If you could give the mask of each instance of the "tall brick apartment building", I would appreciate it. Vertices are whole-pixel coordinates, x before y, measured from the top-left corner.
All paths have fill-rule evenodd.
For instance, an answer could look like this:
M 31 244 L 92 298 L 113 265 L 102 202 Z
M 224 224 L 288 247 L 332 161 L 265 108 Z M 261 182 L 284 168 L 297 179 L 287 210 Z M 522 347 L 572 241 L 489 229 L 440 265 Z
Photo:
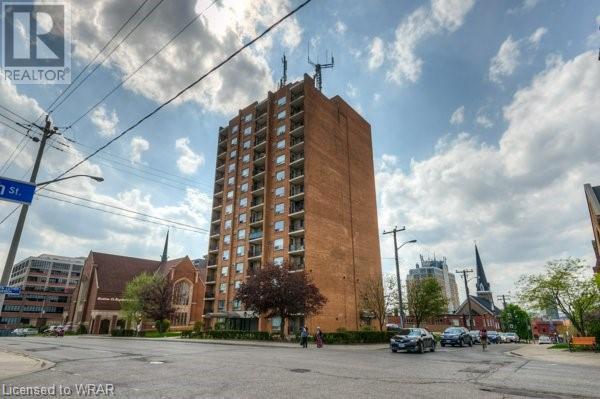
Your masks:
M 280 320 L 259 318 L 244 311 L 240 303 L 234 300 L 235 292 L 244 280 L 264 264 L 288 262 L 293 270 L 305 270 L 328 300 L 321 313 L 307 320 L 300 316 L 286 324 L 293 330 L 305 323 L 313 330 L 318 326 L 327 332 L 342 327 L 351 330 L 357 329 L 368 319 L 362 319 L 359 297 L 362 282 L 369 277 L 381 278 L 381 272 L 372 147 L 370 125 L 338 95 L 329 99 L 314 87 L 313 79 L 306 75 L 303 80 L 283 86 L 275 92 L 269 92 L 265 100 L 245 107 L 219 131 L 212 218 L 207 267 L 207 285 L 204 314 L 208 322 L 224 322 L 228 328 L 270 331 L 279 329 Z

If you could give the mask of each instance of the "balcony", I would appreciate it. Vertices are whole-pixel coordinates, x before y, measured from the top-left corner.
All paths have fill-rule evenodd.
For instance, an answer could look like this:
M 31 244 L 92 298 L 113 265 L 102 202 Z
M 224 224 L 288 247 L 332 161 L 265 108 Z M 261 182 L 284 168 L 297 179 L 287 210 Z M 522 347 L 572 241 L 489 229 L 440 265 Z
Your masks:
M 304 227 L 305 229 L 304 223 L 304 219 L 299 219 L 297 220 L 293 220 L 291 224 L 290 223 L 290 228 L 289 235 L 292 236 L 302 236 L 304 233 Z
M 303 212 L 304 210 L 304 201 L 290 201 L 290 203 L 289 214 L 292 215 L 296 213 Z
M 262 133 L 263 130 L 266 129 L 267 125 L 267 123 L 265 122 L 260 123 L 258 119 L 257 121 L 255 127 L 255 131 L 257 134 Z M 266 112 L 263 115 L 265 116 L 267 115 Z M 262 115 L 261 116 L 259 119 L 262 118 Z
M 290 143 L 290 149 L 295 150 L 301 150 L 303 149 L 303 145 L 300 145 L 304 143 L 304 136 L 302 135 L 298 135 L 300 136 L 292 137 L 291 136 Z
M 304 241 L 297 243 L 291 243 L 289 247 L 289 253 L 299 253 L 304 251 Z
M 262 207 L 264 203 L 264 197 L 260 196 L 262 197 L 254 197 L 251 202 L 251 209 L 257 207 Z
M 224 170 L 225 162 L 226 164 L 225 159 L 217 159 L 216 168 L 217 171 Z
M 210 236 L 212 237 L 219 236 L 220 234 L 220 226 L 218 225 L 214 225 L 216 226 L 212 226 L 212 228 L 210 230 Z
M 291 107 L 290 116 L 290 120 L 293 121 L 297 121 L 302 117 L 299 115 L 302 115 L 304 111 L 304 107 L 302 102 L 297 102 L 297 105 L 292 105 Z
M 215 270 L 210 270 L 207 274 L 206 280 L 206 284 L 215 284 L 216 280 L 216 274 Z
M 255 160 L 257 159 L 256 156 L 257 152 L 259 152 L 263 154 L 263 156 L 266 155 L 264 151 L 264 149 L 266 146 L 266 135 L 260 135 L 262 136 L 257 136 L 254 141 L 255 153 Z
M 305 266 L 304 261 L 304 256 L 291 256 L 289 260 L 289 267 L 290 271 L 297 271 L 304 270 Z
M 264 185 L 265 187 L 264 181 L 254 181 L 252 185 L 252 193 L 257 194 L 258 191 L 260 190 L 264 190 Z
M 259 246 L 253 246 L 255 247 L 251 247 L 248 251 L 248 259 L 262 256 L 262 248 Z
M 215 296 L 215 290 L 213 289 L 209 289 L 205 291 L 205 300 L 214 300 Z
M 304 194 L 304 185 L 302 184 L 298 184 L 300 185 L 290 185 L 290 198 L 293 198 L 298 197 Z
M 250 225 L 262 223 L 263 221 L 263 214 L 261 213 L 252 212 L 251 214 L 250 221 Z
M 262 166 L 265 164 L 266 158 L 266 152 L 262 151 L 261 152 L 255 151 L 254 153 L 253 160 L 255 167 L 258 166 Z M 264 166 L 262 169 L 264 170 Z
M 249 237 L 249 241 L 254 241 L 259 240 L 263 238 L 263 231 L 260 229 L 254 229 L 250 231 Z
M 213 202 L 213 209 L 216 209 L 222 207 L 223 202 L 222 199 L 219 199 L 215 198 Z
M 265 168 L 263 167 L 256 167 L 253 169 L 253 173 L 252 175 L 253 179 L 256 178 L 261 177 L 264 173 L 265 172 Z
M 304 158 L 304 153 L 305 152 L 302 151 L 298 152 L 291 152 L 290 157 L 290 166 L 298 166 L 302 164 L 303 164 Z
M 302 181 L 303 181 L 304 175 L 304 169 L 302 168 L 296 168 L 294 169 L 290 169 L 290 183 L 298 183 Z
M 227 140 L 227 136 L 226 129 L 221 129 L 219 133 L 218 139 L 218 143 L 221 144 Z

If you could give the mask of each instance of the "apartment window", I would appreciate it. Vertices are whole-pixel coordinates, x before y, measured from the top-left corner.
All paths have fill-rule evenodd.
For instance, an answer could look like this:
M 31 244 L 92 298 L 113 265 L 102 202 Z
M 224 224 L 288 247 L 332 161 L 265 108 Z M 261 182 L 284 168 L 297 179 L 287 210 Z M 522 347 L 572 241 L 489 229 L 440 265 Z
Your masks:
M 273 260 L 273 264 L 276 266 L 281 266 L 283 263 L 284 262 L 284 258 L 282 257 L 275 257 Z
M 272 324 L 271 330 L 273 331 L 277 331 L 277 332 L 281 330 L 281 317 L 273 317 L 271 320 L 271 326 Z
M 233 199 L 234 194 L 233 190 L 231 190 L 227 192 L 227 199 Z
M 285 163 L 285 155 L 279 155 L 278 157 L 277 155 L 276 161 L 276 165 L 281 165 Z
M 283 197 L 285 193 L 285 188 L 283 186 L 275 188 L 275 197 Z
M 239 138 L 235 137 L 231 140 L 231 145 L 234 146 L 238 144 L 238 139 Z
M 246 232 L 245 229 L 241 229 L 239 230 L 238 231 L 238 239 L 240 240 L 245 239 Z
M 230 158 L 232 159 L 236 157 L 237 155 L 237 150 L 234 150 L 230 152 Z
M 278 171 L 276 174 L 276 181 L 283 181 L 285 178 L 285 171 Z
M 235 171 L 236 166 L 235 163 L 230 163 L 232 164 L 229 164 L 228 170 L 231 174 L 231 172 Z
M 222 310 L 221 311 L 225 309 L 225 301 L 223 300 L 219 300 L 218 303 L 218 310 Z
M 232 133 L 234 133 L 238 132 L 238 130 L 239 126 L 237 125 L 236 125 L 232 127 L 232 130 L 231 128 Z
M 249 126 L 244 129 L 244 136 L 247 136 L 251 134 L 252 133 L 252 129 L 251 126 Z
M 274 224 L 274 228 L 275 232 L 280 232 L 284 231 L 284 221 L 276 221 Z
M 230 244 L 231 240 L 231 235 L 227 234 L 228 235 L 224 235 L 223 240 L 224 244 Z
M 235 182 L 235 178 L 236 177 L 232 176 L 228 178 L 228 185 L 233 185 Z
M 282 203 L 280 203 L 275 205 L 275 214 L 283 214 L 284 212 L 284 204 Z
M 251 142 L 250 140 L 246 140 L 245 142 L 244 140 L 243 147 L 244 149 L 248 149 L 250 148 Z
M 244 163 L 248 163 L 250 159 L 250 154 L 245 154 L 244 156 L 243 154 L 242 161 Z
M 283 139 L 277 142 L 277 149 L 284 149 L 286 144 L 285 139 Z
M 242 170 L 242 177 L 248 177 L 249 175 L 249 168 L 246 168 Z
M 247 200 L 248 202 L 247 198 L 241 198 L 240 201 L 240 207 L 246 207 L 247 205 Z
M 276 130 L 277 135 L 281 135 L 285 133 L 286 129 L 285 123 L 284 125 L 282 125 L 278 126 L 277 131 Z
M 236 255 L 239 256 L 237 257 L 244 256 L 245 248 L 242 244 L 241 246 L 238 246 L 237 248 Z
M 241 301 L 239 300 L 233 300 L 232 306 L 233 310 L 240 310 L 241 308 Z M 237 286 L 236 289 L 238 288 Z
M 229 260 L 230 254 L 229 250 L 224 250 L 222 254 L 222 259 L 225 260 Z
M 223 266 L 221 269 L 221 276 L 228 276 L 228 266 Z
M 286 116 L 286 111 L 284 110 L 280 112 L 277 115 L 277 119 L 281 120 L 285 118 Z
M 236 290 L 240 288 L 241 286 L 241 281 L 237 280 L 236 282 L 235 280 L 234 287 Z
M 283 239 L 276 239 L 273 241 L 274 249 L 275 250 L 283 250 Z
M 238 224 L 242 224 L 246 222 L 246 213 L 243 213 L 239 214 Z
M 238 273 L 238 274 L 243 272 L 244 263 L 242 262 L 238 262 L 240 263 L 237 263 L 235 267 L 236 267 L 235 272 Z
M 248 183 L 243 183 L 240 187 L 240 189 L 242 193 L 247 192 L 249 187 Z
M 251 121 L 253 116 L 252 113 L 250 113 L 245 115 L 244 120 L 245 122 L 249 122 Z
M 229 205 L 226 205 L 225 209 L 225 213 L 227 214 L 231 214 L 233 210 L 233 205 L 231 204 L 227 204 Z
M 282 97 L 280 97 L 277 101 L 277 105 L 280 106 L 285 104 L 286 102 L 286 97 L 284 96 Z
M 221 283 L 219 287 L 219 291 L 222 293 L 225 293 L 227 289 L 227 284 L 225 283 Z
M 225 219 L 224 228 L 226 229 L 230 229 L 232 225 L 232 220 L 230 219 L 226 220 Z

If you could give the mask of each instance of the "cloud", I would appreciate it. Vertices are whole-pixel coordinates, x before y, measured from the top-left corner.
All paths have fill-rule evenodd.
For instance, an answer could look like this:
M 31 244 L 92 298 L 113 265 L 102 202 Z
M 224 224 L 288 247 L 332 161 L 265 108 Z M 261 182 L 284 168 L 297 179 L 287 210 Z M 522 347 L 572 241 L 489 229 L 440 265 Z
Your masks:
M 507 14 L 523 14 L 531 10 L 538 4 L 540 0 L 522 0 L 522 3 L 518 6 L 507 10 Z
M 110 137 L 114 135 L 116 131 L 116 127 L 119 121 L 116 111 L 114 110 L 109 114 L 106 109 L 105 106 L 101 105 L 93 111 L 90 117 L 91 122 L 99 129 L 99 134 L 104 137 Z
M 537 48 L 542 38 L 547 32 L 548 31 L 545 27 L 541 27 L 535 30 L 533 34 L 530 35 L 528 39 L 531 44 L 535 47 Z
M 519 63 L 520 52 L 519 43 L 516 41 L 509 35 L 505 41 L 501 45 L 497 54 L 491 59 L 489 70 L 489 79 L 494 82 L 500 84 L 504 77 L 512 75 Z
M 190 142 L 189 138 L 185 137 L 186 138 L 180 138 L 175 141 L 175 148 L 179 151 L 180 155 L 177 161 L 177 166 L 180 171 L 185 174 L 192 174 L 196 172 L 199 166 L 204 164 L 205 160 L 202 154 L 196 154 L 189 146 Z
M 589 48 L 596 48 L 600 47 L 600 30 L 595 28 L 595 31 L 589 35 L 586 39 L 586 46 Z M 595 18 L 596 28 L 600 27 L 600 14 Z
M 431 36 L 456 31 L 463 23 L 466 16 L 474 5 L 474 0 L 453 0 L 449 1 L 439 0 L 432 0 L 429 7 L 420 7 L 403 19 L 396 29 L 394 42 L 390 44 L 389 60 L 393 63 L 386 75 L 387 79 L 400 85 L 406 82 L 416 82 L 421 74 L 423 60 L 416 55 L 415 51 L 420 42 Z
M 142 163 L 141 157 L 143 152 L 147 151 L 150 147 L 150 143 L 140 136 L 136 136 L 131 139 L 130 143 L 131 155 L 131 163 Z
M 374 37 L 369 47 L 369 54 L 368 69 L 373 70 L 379 68 L 382 64 L 384 60 L 384 54 L 385 48 L 384 50 L 385 45 L 382 39 L 378 37 Z
M 406 225 L 411 238 L 417 238 L 422 245 L 403 249 L 404 264 L 414 262 L 420 252 L 428 250 L 447 257 L 451 266 L 474 265 L 473 240 L 477 240 L 493 291 L 500 293 L 510 290 L 519 274 L 539 271 L 547 260 L 567 256 L 580 256 L 592 261 L 590 224 L 582 186 L 598 177 L 600 144 L 597 138 L 597 128 L 600 124 L 600 114 L 595 109 L 600 102 L 600 70 L 593 67 L 597 63 L 595 51 L 590 51 L 565 62 L 557 61 L 535 76 L 529 85 L 518 90 L 503 111 L 507 127 L 497 143 L 488 144 L 467 133 L 462 133 L 440 146 L 430 158 L 411 162 L 409 170 L 402 170 L 395 157 L 387 155 L 377 162 L 376 181 L 380 203 L 379 218 L 381 226 L 393 226 L 400 221 Z M 383 257 L 394 255 L 388 242 L 382 242 Z
M 290 10 L 293 2 L 289 0 L 258 0 L 251 2 L 240 2 L 236 0 L 221 0 L 213 6 L 168 47 L 125 84 L 125 88 L 156 102 L 163 102 L 222 60 Z M 240 54 L 176 102 L 192 102 L 208 111 L 229 114 L 238 110 L 239 104 L 249 103 L 265 95 L 266 88 L 275 87 L 268 60 L 274 42 L 281 43 L 286 49 L 293 49 L 302 42 L 302 30 L 296 18 L 291 17 L 255 45 Z M 107 65 L 120 77 L 130 74 L 180 29 L 182 22 L 190 20 L 196 12 L 202 11 L 207 5 L 197 5 L 196 0 L 183 0 L 175 2 L 165 1 L 113 55 Z M 88 62 L 119 27 L 124 16 L 132 14 L 134 7 L 131 3 L 117 0 L 81 0 L 72 11 L 72 21 L 74 44 L 74 56 Z
M 358 88 L 353 85 L 349 82 L 347 84 L 346 94 L 351 98 L 353 98 L 357 97 L 358 93 Z
M 494 126 L 493 122 L 485 115 L 480 114 L 482 115 L 477 115 L 476 120 L 475 119 L 476 124 L 484 128 L 490 128 Z
M 457 125 L 462 124 L 464 120 L 465 106 L 463 105 L 456 109 L 452 114 L 450 119 L 450 123 L 453 125 Z
M 335 30 L 337 34 L 343 35 L 347 30 L 347 26 L 342 21 L 338 20 L 335 24 Z

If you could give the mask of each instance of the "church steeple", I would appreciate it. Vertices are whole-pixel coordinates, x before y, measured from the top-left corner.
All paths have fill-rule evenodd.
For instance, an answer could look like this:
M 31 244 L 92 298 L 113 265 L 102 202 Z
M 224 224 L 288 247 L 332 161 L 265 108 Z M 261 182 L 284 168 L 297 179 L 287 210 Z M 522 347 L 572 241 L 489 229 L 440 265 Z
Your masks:
M 167 257 L 168 249 L 169 231 L 167 231 L 166 239 L 165 242 L 162 256 L 161 257 L 161 262 L 167 262 L 168 256 Z
M 480 256 L 478 250 L 477 245 L 475 245 L 476 264 L 477 270 L 477 292 L 490 292 L 490 285 L 487 280 L 485 273 Z

